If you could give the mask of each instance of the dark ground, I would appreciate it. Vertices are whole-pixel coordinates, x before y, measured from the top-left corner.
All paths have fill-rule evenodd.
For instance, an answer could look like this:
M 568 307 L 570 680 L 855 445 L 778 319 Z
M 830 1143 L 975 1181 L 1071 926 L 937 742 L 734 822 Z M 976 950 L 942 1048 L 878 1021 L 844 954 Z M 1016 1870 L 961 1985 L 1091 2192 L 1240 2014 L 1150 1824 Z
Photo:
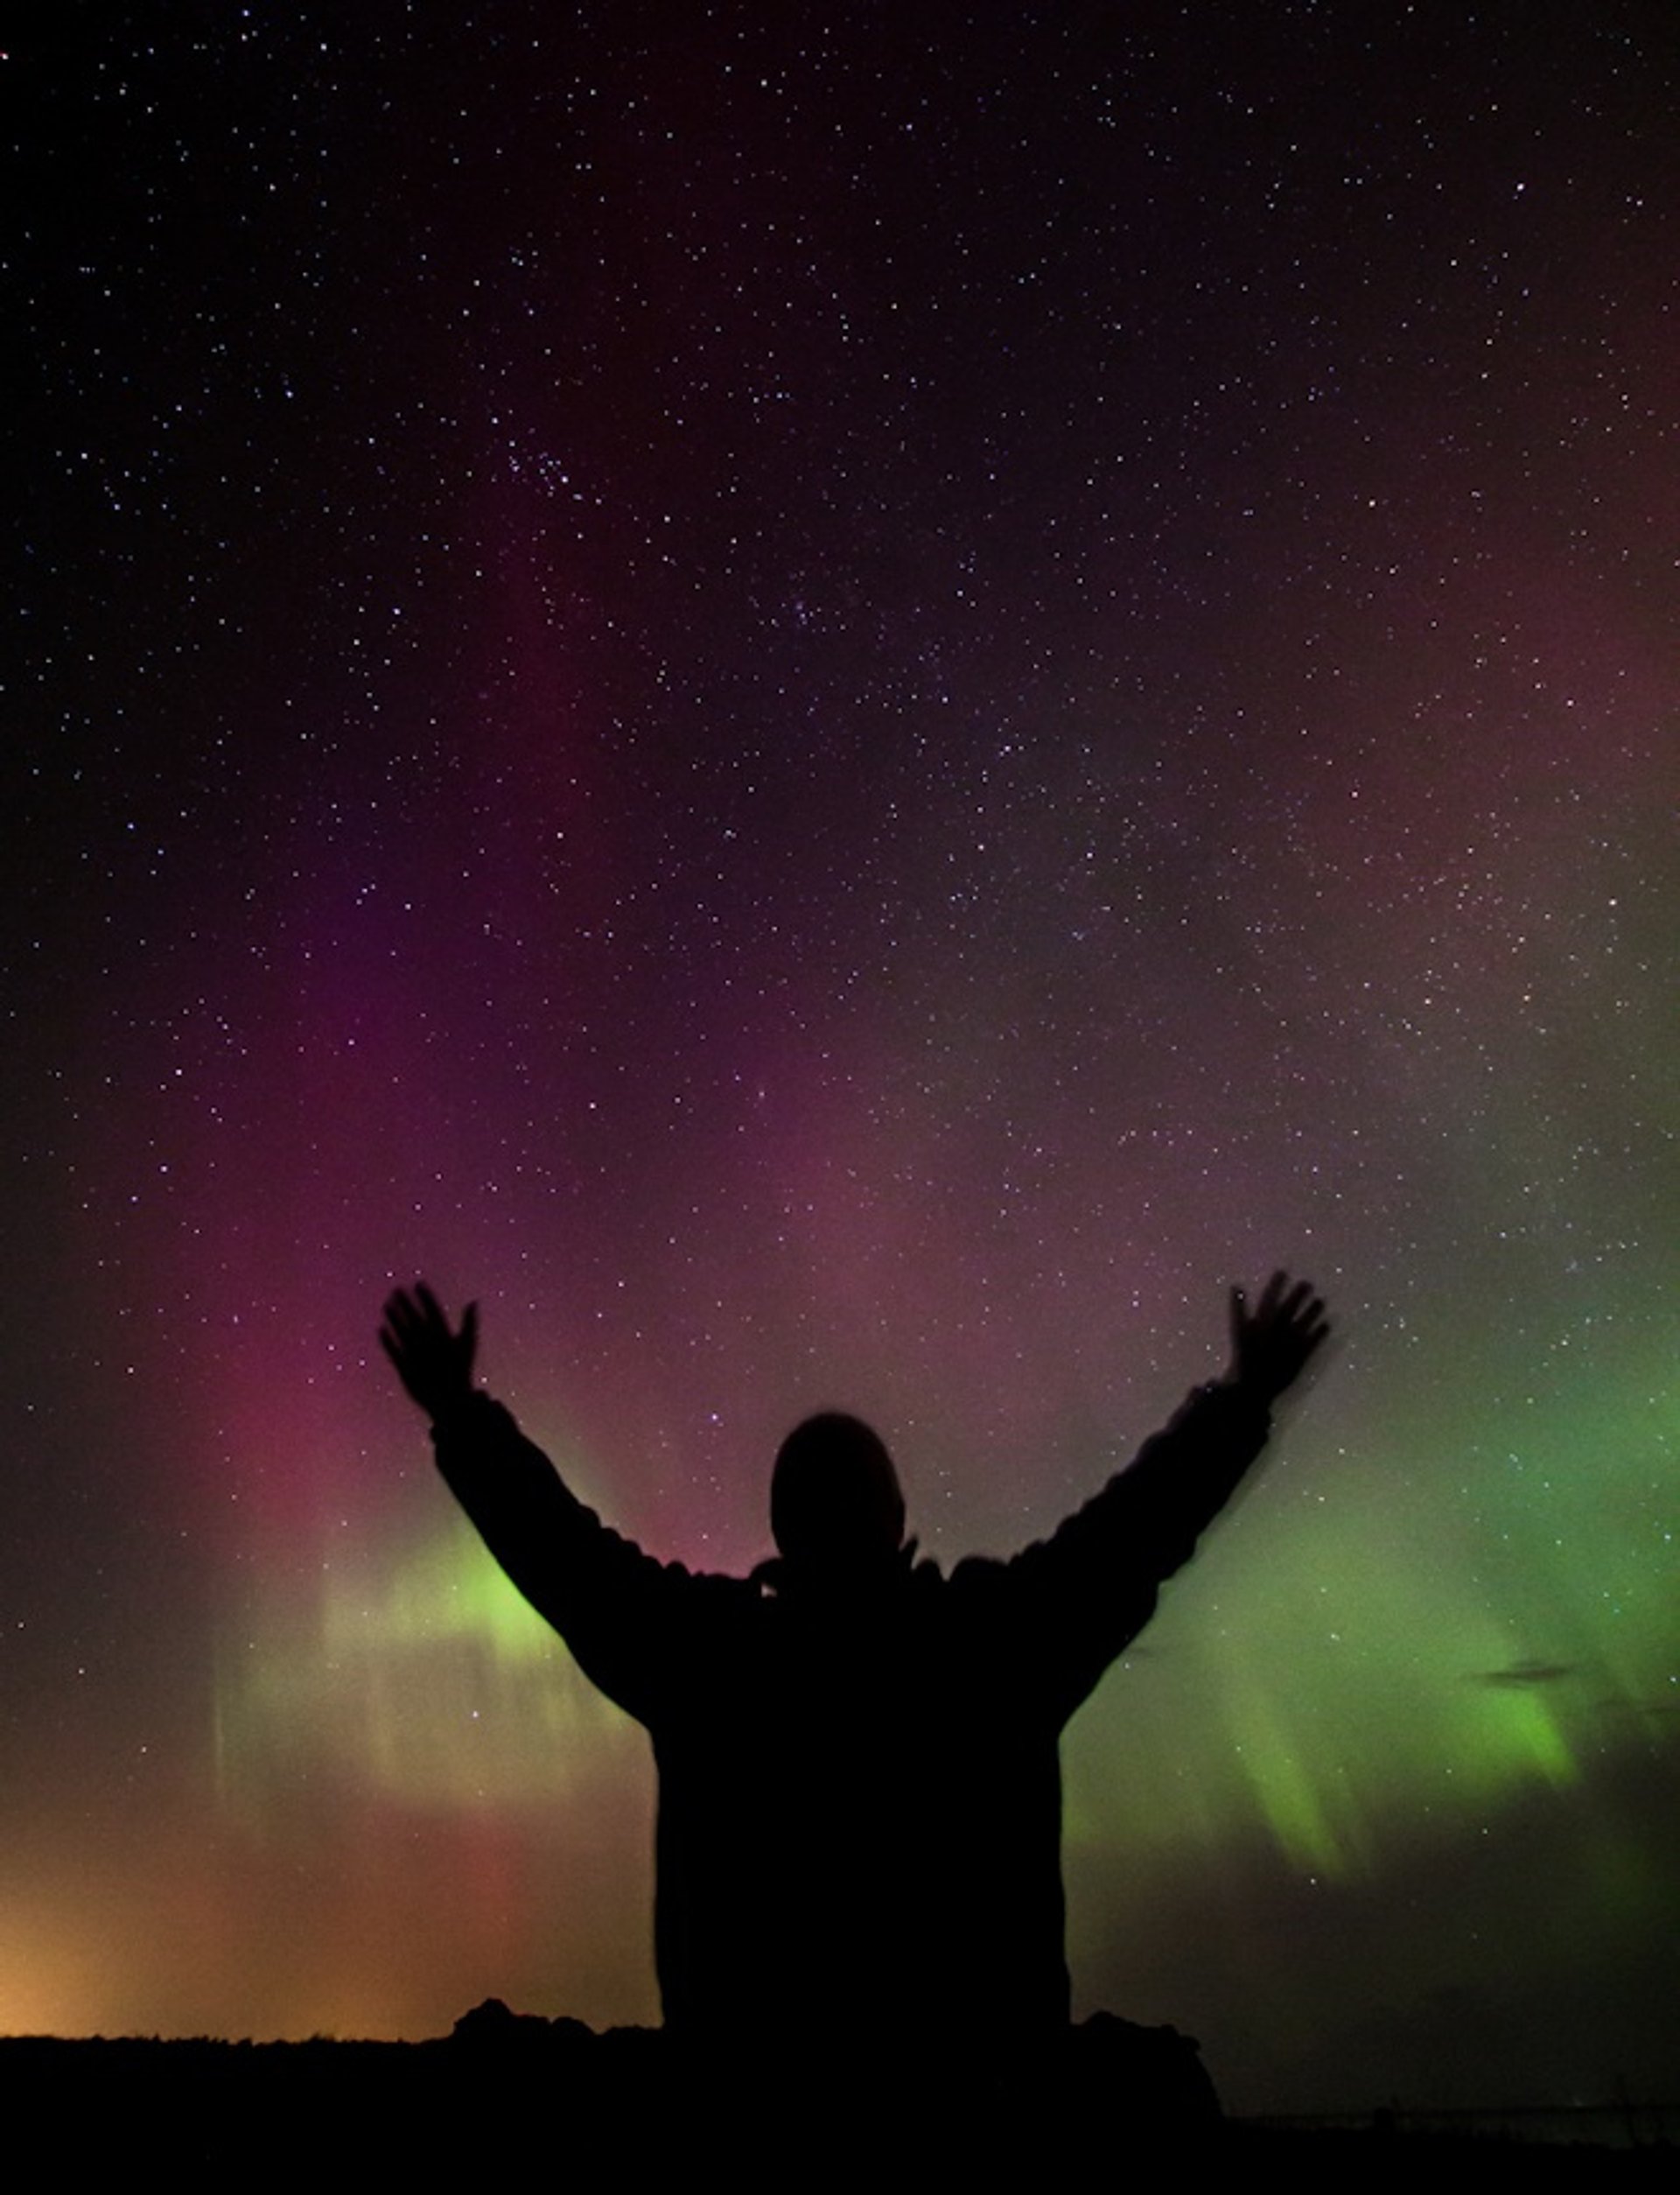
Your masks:
M 1268 2128 L 1222 2121 L 1192 2046 L 1168 2030 L 1079 2029 L 1054 2058 L 887 2065 L 866 2052 L 816 2065 L 791 2051 L 781 2061 L 684 2058 L 659 2033 L 631 2030 L 597 2036 L 577 2023 L 525 2021 L 471 2015 L 451 2038 L 416 2044 L 317 2039 L 305 2043 L 18 2038 L 0 2041 L 0 2091 L 18 2153 L 46 2170 L 131 2171 L 148 2163 L 179 2179 L 402 2173 L 522 2177 L 538 2162 L 561 2183 L 585 2184 L 705 2168 L 734 2186 L 884 2178 L 892 2185 L 957 2169 L 988 2179 L 1196 2168 L 1302 2184 L 1424 2185 L 1432 2173 L 1480 2184 L 1582 2185 L 1607 2173 L 1620 2185 L 1671 2178 L 1673 2149 L 1655 2140 L 1634 2148 L 1414 2129 L 1380 2114 L 1367 2128 Z

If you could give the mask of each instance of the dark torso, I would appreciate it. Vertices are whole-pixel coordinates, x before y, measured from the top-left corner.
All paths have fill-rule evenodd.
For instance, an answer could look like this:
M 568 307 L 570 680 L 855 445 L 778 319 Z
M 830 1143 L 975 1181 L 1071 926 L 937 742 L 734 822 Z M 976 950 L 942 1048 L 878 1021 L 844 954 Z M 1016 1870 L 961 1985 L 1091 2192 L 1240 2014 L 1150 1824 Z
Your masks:
M 1059 1734 L 1066 1711 L 1011 1642 L 1004 1574 L 998 1565 L 970 1565 L 949 1581 L 928 1564 L 872 1594 L 819 1596 L 722 1580 L 695 1580 L 683 1647 L 647 1713 L 661 1771 L 657 1954 L 668 2023 L 678 2027 L 757 2029 L 785 2022 L 835 2032 L 1053 2025 L 1067 2019 L 1068 1981 L 1062 1949 Z
M 750 1581 L 699 1574 L 652 1560 L 584 1508 L 500 1406 L 475 1395 L 436 1429 L 439 1465 L 512 1581 L 565 1637 L 584 1672 L 652 1733 L 661 1779 L 655 1944 L 667 2023 L 694 2035 L 1043 2033 L 1067 2020 L 1058 1738 L 1069 1716 L 1152 1613 L 1159 1583 L 1179 1568 L 1265 1439 L 1266 1413 L 1238 1387 L 1198 1389 L 1165 1430 L 1050 1537 L 1005 1562 L 968 1560 L 945 1579 L 932 1564 L 898 1564 L 845 1593 L 816 1589 L 771 1565 Z

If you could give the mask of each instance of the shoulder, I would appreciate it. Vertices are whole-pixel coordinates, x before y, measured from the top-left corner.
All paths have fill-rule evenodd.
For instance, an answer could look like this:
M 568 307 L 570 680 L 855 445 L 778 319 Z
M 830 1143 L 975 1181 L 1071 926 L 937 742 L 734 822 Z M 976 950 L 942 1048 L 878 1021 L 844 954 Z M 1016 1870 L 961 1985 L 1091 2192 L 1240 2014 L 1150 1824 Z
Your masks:
M 948 1593 L 964 1596 L 975 1594 L 984 1595 L 1007 1581 L 1011 1565 L 1007 1560 L 990 1556 L 976 1555 L 964 1558 L 956 1565 L 948 1580 L 941 1575 L 934 1565 L 926 1566 L 933 1570 L 941 1588 Z
M 1018 1574 L 1019 1556 L 1007 1560 L 990 1556 L 973 1555 L 958 1561 L 948 1579 L 935 1573 L 936 1588 L 929 1596 L 930 1604 L 938 1606 L 942 1620 L 964 1630 L 977 1625 L 983 1633 L 1009 1623 L 1012 1612 L 1022 1600 Z

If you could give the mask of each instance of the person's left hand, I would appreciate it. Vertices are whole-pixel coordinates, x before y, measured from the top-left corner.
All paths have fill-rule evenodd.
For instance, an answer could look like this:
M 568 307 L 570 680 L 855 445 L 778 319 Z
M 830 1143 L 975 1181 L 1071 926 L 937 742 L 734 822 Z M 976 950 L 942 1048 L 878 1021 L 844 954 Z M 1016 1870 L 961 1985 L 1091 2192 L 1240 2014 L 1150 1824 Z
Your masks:
M 435 1420 L 471 1394 L 478 1334 L 477 1304 L 467 1305 L 458 1330 L 453 1329 L 438 1301 L 424 1282 L 411 1293 L 399 1288 L 388 1301 L 379 1339 L 410 1397 Z

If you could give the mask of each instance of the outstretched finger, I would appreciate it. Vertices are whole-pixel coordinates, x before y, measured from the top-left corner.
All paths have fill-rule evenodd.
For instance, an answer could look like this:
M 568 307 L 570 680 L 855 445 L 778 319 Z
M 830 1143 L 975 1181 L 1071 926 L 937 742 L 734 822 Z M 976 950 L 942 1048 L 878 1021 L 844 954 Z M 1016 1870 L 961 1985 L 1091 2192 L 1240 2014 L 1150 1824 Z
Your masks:
M 382 1337 L 388 1336 L 398 1343 L 406 1341 L 412 1334 L 418 1317 L 412 1301 L 404 1290 L 397 1290 L 391 1294 L 384 1308 Z
M 1295 1284 L 1278 1307 L 1280 1319 L 1292 1323 L 1298 1323 L 1309 1301 L 1315 1300 L 1312 1282 L 1304 1280 Z
M 1328 1337 L 1332 1330 L 1322 1299 L 1315 1296 L 1301 1314 L 1296 1327 L 1304 1363 L 1316 1352 Z

